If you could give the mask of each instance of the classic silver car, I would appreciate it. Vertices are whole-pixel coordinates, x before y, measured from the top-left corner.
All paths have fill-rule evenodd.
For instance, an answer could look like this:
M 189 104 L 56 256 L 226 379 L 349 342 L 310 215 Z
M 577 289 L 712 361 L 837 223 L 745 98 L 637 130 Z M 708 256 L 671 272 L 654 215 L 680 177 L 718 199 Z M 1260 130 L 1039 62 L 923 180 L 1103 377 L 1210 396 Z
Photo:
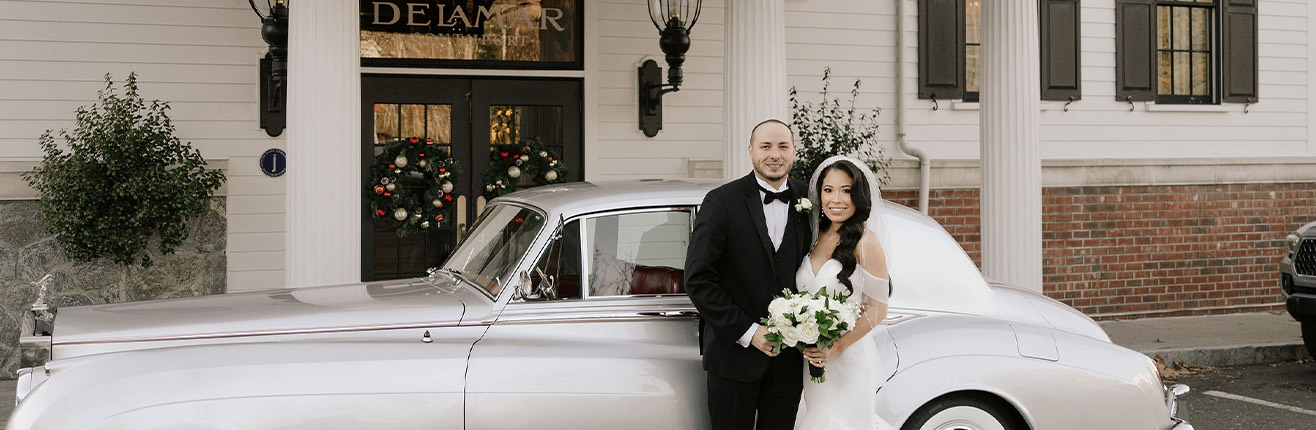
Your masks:
M 682 288 L 684 256 L 698 204 L 714 183 L 639 181 L 622 183 L 580 183 L 535 188 L 493 200 L 443 267 L 423 279 L 229 294 L 206 297 L 61 309 L 55 322 L 49 363 L 23 371 L 9 429 L 355 429 L 359 428 L 424 429 L 694 429 L 707 428 L 705 382 L 697 342 L 697 314 Z M 1187 387 L 1165 387 L 1149 357 L 1112 344 L 1096 323 L 1075 310 L 1039 294 L 986 281 L 957 243 L 929 217 L 887 202 L 893 279 L 900 279 L 886 323 L 874 331 L 887 381 L 873 398 L 882 417 L 907 429 L 1192 429 L 1176 417 L 1176 399 Z
M 1286 253 L 1279 264 L 1281 295 L 1285 299 L 1287 311 L 1293 318 L 1301 323 L 1301 332 L 1305 347 L 1311 356 L 1316 357 L 1316 221 L 1303 225 L 1286 237 Z

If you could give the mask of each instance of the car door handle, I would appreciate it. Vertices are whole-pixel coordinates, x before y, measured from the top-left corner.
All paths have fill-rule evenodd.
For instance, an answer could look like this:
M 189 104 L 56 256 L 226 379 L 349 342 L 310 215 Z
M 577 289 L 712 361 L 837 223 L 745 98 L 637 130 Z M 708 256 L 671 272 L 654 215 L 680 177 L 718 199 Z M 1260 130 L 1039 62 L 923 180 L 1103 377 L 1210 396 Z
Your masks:
M 681 310 L 679 311 L 646 312 L 641 312 L 638 314 L 646 316 L 650 316 L 673 317 L 673 318 L 680 317 L 696 317 L 700 314 L 696 311 Z

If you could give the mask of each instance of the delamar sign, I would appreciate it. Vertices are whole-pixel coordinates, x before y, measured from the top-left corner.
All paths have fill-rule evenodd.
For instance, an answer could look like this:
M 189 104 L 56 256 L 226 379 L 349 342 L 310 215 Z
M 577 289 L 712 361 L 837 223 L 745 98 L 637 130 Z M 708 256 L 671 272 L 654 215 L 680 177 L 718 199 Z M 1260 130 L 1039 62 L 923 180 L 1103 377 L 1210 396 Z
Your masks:
M 500 28 L 516 25 L 520 21 L 542 30 L 563 31 L 570 23 L 563 22 L 564 16 L 562 9 L 544 7 L 538 9 L 538 16 L 532 16 L 527 7 L 494 7 L 495 0 L 360 0 L 361 30 L 400 33 L 416 33 L 478 35 L 483 34 L 485 23 L 492 21 Z

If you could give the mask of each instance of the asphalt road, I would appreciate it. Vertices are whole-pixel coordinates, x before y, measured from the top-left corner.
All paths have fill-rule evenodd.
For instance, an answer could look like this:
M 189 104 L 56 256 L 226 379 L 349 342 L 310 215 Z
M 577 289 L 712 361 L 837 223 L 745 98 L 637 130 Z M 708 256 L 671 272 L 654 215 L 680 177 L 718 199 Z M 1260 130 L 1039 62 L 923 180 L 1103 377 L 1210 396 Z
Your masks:
M 1179 416 L 1189 421 L 1197 430 L 1301 430 L 1316 429 L 1316 361 L 1305 360 L 1277 364 L 1193 369 L 1177 378 L 1177 382 L 1189 385 L 1192 391 L 1181 399 Z

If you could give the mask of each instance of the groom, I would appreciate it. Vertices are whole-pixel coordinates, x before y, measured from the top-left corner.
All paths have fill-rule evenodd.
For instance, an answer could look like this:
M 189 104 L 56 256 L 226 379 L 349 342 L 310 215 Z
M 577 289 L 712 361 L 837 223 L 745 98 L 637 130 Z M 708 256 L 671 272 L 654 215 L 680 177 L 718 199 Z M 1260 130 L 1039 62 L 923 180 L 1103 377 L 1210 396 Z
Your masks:
M 807 216 L 793 209 L 797 201 L 807 196 L 806 184 L 787 178 L 797 153 L 789 125 L 771 118 L 754 127 L 748 149 L 753 165 L 753 173 L 709 191 L 698 211 L 687 253 L 686 270 L 686 290 L 700 313 L 703 365 L 708 374 L 708 396 L 710 417 L 715 430 L 745 430 L 756 429 L 793 429 L 802 389 L 803 363 L 798 350 L 779 351 L 764 337 L 768 330 L 757 322 L 768 315 L 768 303 L 784 289 L 795 291 L 794 278 L 811 242 Z

